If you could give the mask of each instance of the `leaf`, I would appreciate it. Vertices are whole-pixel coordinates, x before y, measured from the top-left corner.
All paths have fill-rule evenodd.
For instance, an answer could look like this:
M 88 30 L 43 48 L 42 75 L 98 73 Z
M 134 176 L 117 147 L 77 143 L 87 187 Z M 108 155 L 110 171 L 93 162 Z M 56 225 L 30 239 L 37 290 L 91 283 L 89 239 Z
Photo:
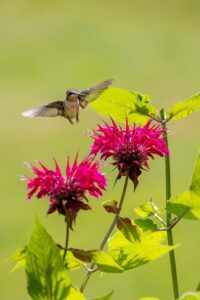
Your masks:
M 166 238 L 166 232 L 158 231 L 143 231 L 140 236 L 140 240 L 142 244 L 151 244 L 160 245 Z
M 200 298 L 200 293 L 198 292 L 193 292 L 189 291 L 191 292 L 187 292 L 182 295 L 179 299 L 180 300 L 199 300 Z
M 119 265 L 126 270 L 138 267 L 142 265 L 150 262 L 159 258 L 166 253 L 178 246 L 171 246 L 159 245 L 166 236 L 166 233 L 157 231 L 157 232 L 148 233 L 144 233 L 143 236 L 140 236 L 141 241 L 139 242 L 137 241 L 133 243 L 129 241 L 123 236 L 121 232 L 117 232 L 109 241 L 109 250 L 108 252 Z
M 168 211 L 174 214 L 179 217 L 182 217 L 187 219 L 196 220 L 200 219 L 200 198 L 196 193 L 189 191 L 185 191 L 177 196 L 172 198 L 167 202 L 167 207 L 166 205 L 167 211 Z
M 194 220 L 200 219 L 200 155 L 199 155 L 195 164 L 195 167 L 193 172 L 192 181 L 190 186 L 190 190 L 182 193 L 175 197 L 172 197 L 168 202 L 166 207 L 169 212 L 173 213 L 178 216 L 181 217 Z
M 92 253 L 92 257 L 95 262 L 99 268 L 101 270 L 99 271 L 110 273 L 119 273 L 123 272 L 123 268 L 119 265 L 118 264 L 112 257 L 112 256 L 105 252 L 101 251 L 93 251 Z
M 68 295 L 71 287 L 71 283 L 69 278 L 66 272 L 63 262 L 58 249 L 56 245 L 51 237 L 40 223 L 36 217 L 34 228 L 28 245 L 26 260 L 26 270 L 28 286 L 28 292 L 32 299 L 37 300 L 47 300 L 52 299 L 61 300 L 68 299 Z
M 152 221 L 154 220 L 148 219 L 134 219 L 134 223 L 143 231 L 155 231 L 157 229 L 157 225 Z
M 117 201 L 113 200 L 106 200 L 108 201 L 104 201 L 102 204 L 104 208 L 107 212 L 117 214 L 119 211 L 117 205 L 118 207 L 118 205 Z
M 78 269 L 83 266 L 84 262 L 81 260 L 75 257 L 71 251 L 67 251 L 67 252 L 65 260 L 65 266 L 67 269 L 68 270 L 74 270 Z M 64 250 L 61 251 L 62 255 L 60 256 L 64 256 L 63 255 Z
M 10 272 L 13 272 L 23 267 L 25 267 L 26 263 L 26 256 L 27 250 L 27 246 L 23 246 L 25 247 L 22 247 L 18 249 L 11 255 L 10 259 L 16 262 L 15 266 L 12 268 Z
M 125 238 L 132 242 L 134 242 L 136 240 L 140 240 L 140 236 L 138 230 L 137 231 L 137 226 L 132 224 L 131 220 L 127 218 L 122 218 L 120 216 L 117 222 L 117 228 L 121 231 Z
M 73 254 L 73 256 L 79 260 L 86 262 L 86 263 L 91 262 L 92 258 L 92 251 L 87 251 L 79 249 L 72 249 L 74 248 L 70 249 L 70 250 Z
M 134 209 L 135 213 L 139 216 L 145 218 L 149 217 L 154 215 L 155 211 L 155 209 L 151 202 L 149 201 L 139 206 L 139 207 Z
M 91 103 L 90 106 L 102 115 L 106 116 L 110 116 L 114 119 L 124 123 L 127 116 L 129 120 L 129 123 L 134 122 L 141 124 L 145 124 L 149 118 L 156 114 L 157 109 L 148 103 L 149 101 L 149 96 L 140 94 L 117 88 L 110 87 L 103 93 L 101 95 L 98 99 Z
M 166 112 L 168 118 L 172 119 L 170 120 L 175 120 L 180 119 L 186 117 L 192 113 L 192 112 L 200 110 L 200 93 L 197 93 L 190 98 L 182 102 L 179 102 L 175 104 L 175 105 Z
M 193 173 L 191 187 L 190 185 L 190 190 L 194 192 L 198 195 L 200 196 L 200 155 L 198 155 L 198 157 L 196 161 Z
M 71 286 L 69 290 L 69 292 L 67 296 L 66 300 L 86 300 L 86 299 L 82 293 L 78 290 L 72 286 Z M 57 298 L 55 299 L 57 300 Z
M 111 291 L 110 293 L 102 297 L 95 298 L 94 300 L 110 300 L 111 299 L 114 292 L 115 291 Z
M 70 249 L 68 252 L 79 262 L 81 263 L 82 261 L 82 265 L 85 263 L 90 263 L 88 262 L 94 261 L 102 272 L 114 273 L 118 272 L 117 273 L 124 271 L 123 270 L 113 259 L 108 253 L 102 251 L 92 250 L 88 251 L 77 249 Z M 72 267 L 73 265 L 73 259 L 72 261 Z

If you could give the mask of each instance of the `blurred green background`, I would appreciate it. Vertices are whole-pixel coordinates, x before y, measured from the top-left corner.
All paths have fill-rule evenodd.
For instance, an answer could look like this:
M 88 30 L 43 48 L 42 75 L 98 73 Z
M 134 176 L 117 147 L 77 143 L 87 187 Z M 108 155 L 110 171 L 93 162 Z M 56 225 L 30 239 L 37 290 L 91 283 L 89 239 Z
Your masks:
M 34 220 L 35 212 L 57 242 L 63 243 L 65 229 L 62 216 L 56 214 L 46 217 L 47 201 L 40 200 L 26 201 L 25 183 L 19 181 L 20 174 L 29 174 L 22 161 L 34 162 L 37 158 L 51 167 L 53 155 L 64 166 L 67 154 L 73 157 L 78 150 L 81 157 L 88 150 L 90 141 L 86 134 L 87 128 L 94 128 L 97 121 L 102 119 L 90 108 L 81 112 L 80 123 L 72 127 L 65 119 L 28 119 L 21 117 L 20 113 L 26 109 L 58 99 L 63 99 L 67 87 L 73 87 L 83 89 L 108 78 L 116 78 L 115 86 L 150 94 L 155 106 L 167 108 L 176 102 L 185 99 L 199 90 L 200 78 L 200 0 L 164 1 L 135 1 L 131 0 L 119 1 L 107 0 L 95 1 L 90 0 L 60 1 L 17 0 L 13 1 L 0 0 L 0 43 L 1 47 L 0 64 L 1 122 L 0 130 L 1 142 L 1 154 L 0 158 L 1 172 L 1 208 L 0 229 L 1 251 L 0 286 L 0 299 L 9 300 L 14 299 L 29 300 L 26 290 L 24 269 L 9 275 L 11 264 L 4 262 L 16 248 L 27 243 Z M 172 293 L 168 254 L 157 261 L 127 272 L 122 275 L 104 275 L 94 274 L 86 289 L 86 296 L 90 299 L 103 295 L 114 288 L 115 292 L 113 299 L 137 299 L 143 296 L 157 296 L 164 300 L 172 300 Z M 170 139 L 173 187 L 174 194 L 184 190 L 189 184 L 196 155 L 199 136 L 199 114 L 170 124 Z M 199 222 L 184 221 L 175 228 L 175 242 L 182 245 L 176 250 L 180 287 L 181 292 L 195 289 L 200 278 L 199 249 L 200 245 Z M 75 231 L 71 235 L 70 246 L 91 249 L 97 247 L 113 217 L 103 212 L 100 200 L 91 200 L 92 211 L 82 212 L 78 217 Z M 130 185 L 123 215 L 133 217 L 133 208 L 152 197 L 157 204 L 164 205 L 164 160 L 158 159 L 151 163 L 151 170 L 140 177 L 140 184 L 135 194 Z M 109 166 L 105 167 L 109 177 L 109 193 L 102 199 L 119 198 L 121 182 L 115 187 L 113 196 L 113 182 L 116 175 Z M 79 286 L 84 276 L 84 271 L 77 271 L 70 274 L 74 282 Z

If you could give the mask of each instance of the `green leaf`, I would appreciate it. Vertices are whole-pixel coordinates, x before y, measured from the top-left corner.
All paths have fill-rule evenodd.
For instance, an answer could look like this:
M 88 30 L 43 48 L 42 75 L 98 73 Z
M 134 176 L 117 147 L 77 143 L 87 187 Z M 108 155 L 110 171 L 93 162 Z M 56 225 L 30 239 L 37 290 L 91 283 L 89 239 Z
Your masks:
M 166 232 L 160 231 L 153 231 L 149 232 L 147 231 L 143 231 L 140 235 L 140 240 L 142 244 L 149 244 L 160 245 L 166 238 Z
M 182 216 L 185 218 L 195 220 L 200 219 L 200 154 L 197 159 L 193 173 L 192 180 L 189 191 L 186 191 L 182 193 L 175 197 L 172 197 L 168 202 L 166 207 L 168 211 L 180 217 Z
M 147 122 L 148 118 L 154 116 L 156 113 L 157 109 L 148 103 L 149 101 L 149 96 L 140 94 L 117 88 L 110 87 L 103 93 L 101 95 L 98 99 L 91 103 L 90 102 L 90 106 L 101 114 L 105 116 L 110 116 L 114 119 L 124 123 L 127 116 L 129 120 L 129 123 L 134 122 L 141 124 L 145 124 Z
M 69 252 L 70 253 L 75 257 L 73 258 L 78 260 L 77 261 L 83 264 L 84 263 L 88 263 L 92 261 L 94 261 L 102 272 L 114 273 L 118 272 L 117 273 L 124 271 L 123 270 L 113 259 L 108 253 L 102 251 L 92 250 L 88 251 L 77 249 L 70 249 Z
M 193 95 L 192 97 L 185 101 L 176 103 L 175 105 L 166 112 L 167 117 L 171 119 L 171 120 L 175 120 L 180 119 L 186 117 L 192 113 L 192 112 L 200 110 L 200 93 Z
M 134 219 L 134 223 L 143 231 L 141 232 L 148 231 L 155 231 L 157 229 L 157 225 L 152 221 L 154 220 L 148 219 Z
M 134 209 L 135 213 L 139 216 L 145 218 L 149 217 L 154 215 L 155 211 L 154 204 L 153 206 L 151 201 L 148 201 L 141 205 L 137 208 Z
M 99 271 L 110 273 L 119 273 L 123 272 L 123 268 L 119 265 L 118 264 L 112 257 L 112 256 L 105 252 L 101 251 L 93 251 L 92 253 L 92 257 L 95 262 L 99 268 L 101 270 Z
M 110 300 L 111 299 L 114 292 L 115 291 L 111 291 L 110 293 L 102 297 L 95 298 L 94 300 Z
M 67 251 L 66 257 L 65 260 L 65 266 L 67 269 L 68 270 L 74 270 L 78 269 L 83 266 L 84 263 L 85 262 L 75 257 L 71 251 Z M 62 255 L 60 256 L 64 256 L 63 255 L 64 250 L 61 251 Z
M 198 155 L 198 157 L 196 161 L 193 173 L 191 187 L 190 185 L 190 190 L 197 194 L 200 198 L 200 155 Z
M 11 272 L 13 272 L 23 267 L 25 267 L 26 263 L 26 256 L 27 250 L 27 246 L 23 246 L 25 247 L 22 247 L 18 249 L 14 252 L 10 258 L 12 260 L 16 262 L 15 266 L 11 269 Z
M 72 286 L 71 286 L 69 290 L 69 294 L 68 292 L 67 298 L 64 299 L 66 300 L 86 300 L 86 299 L 82 293 L 78 290 Z M 57 300 L 57 298 L 55 299 Z
M 189 291 L 191 292 L 187 292 L 182 295 L 179 299 L 180 300 L 199 300 L 200 298 L 200 293 L 198 292 L 193 292 Z
M 187 219 L 196 220 L 200 219 L 200 198 L 196 193 L 189 191 L 185 191 L 177 196 L 172 198 L 167 202 L 167 207 L 166 205 L 167 211 L 168 211 L 174 214 L 179 217 L 182 217 Z
M 171 246 L 159 245 L 166 236 L 166 232 L 160 232 L 156 231 L 158 232 L 153 232 L 149 233 L 145 232 L 142 236 L 140 236 L 141 242 L 137 241 L 133 243 L 129 241 L 123 236 L 121 232 L 117 232 L 109 241 L 109 250 L 108 252 L 119 265 L 126 270 L 138 267 L 142 265 L 150 262 L 159 258 L 166 253 L 178 246 Z
M 136 240 L 140 240 L 140 235 L 137 226 L 132 224 L 131 220 L 128 218 L 122 218 L 120 216 L 117 222 L 117 227 L 122 233 L 125 237 L 127 239 L 132 242 L 134 242 Z
M 68 295 L 71 287 L 71 283 L 69 278 L 67 274 L 60 254 L 58 248 L 51 237 L 47 232 L 44 227 L 40 224 L 38 219 L 36 217 L 34 228 L 29 242 L 28 247 L 26 258 L 26 269 L 28 285 L 28 292 L 32 299 L 37 300 L 47 300 L 52 299 L 61 300 L 68 299 Z

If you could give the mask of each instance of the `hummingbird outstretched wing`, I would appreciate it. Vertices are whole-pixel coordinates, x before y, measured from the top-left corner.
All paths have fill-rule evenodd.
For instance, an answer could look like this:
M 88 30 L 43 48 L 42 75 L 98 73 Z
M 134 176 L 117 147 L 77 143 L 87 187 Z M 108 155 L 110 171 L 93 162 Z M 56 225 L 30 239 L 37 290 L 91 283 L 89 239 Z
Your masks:
M 39 117 L 50 117 L 63 116 L 64 112 L 64 105 L 63 101 L 54 101 L 56 102 L 52 102 L 46 105 L 40 106 L 26 111 L 22 112 L 22 115 L 25 117 L 32 117 L 30 118 Z
M 97 99 L 108 87 L 112 84 L 114 80 L 112 79 L 110 79 L 102 82 L 83 91 L 79 93 L 78 97 L 79 101 L 81 107 L 84 108 L 88 105 L 87 104 Z

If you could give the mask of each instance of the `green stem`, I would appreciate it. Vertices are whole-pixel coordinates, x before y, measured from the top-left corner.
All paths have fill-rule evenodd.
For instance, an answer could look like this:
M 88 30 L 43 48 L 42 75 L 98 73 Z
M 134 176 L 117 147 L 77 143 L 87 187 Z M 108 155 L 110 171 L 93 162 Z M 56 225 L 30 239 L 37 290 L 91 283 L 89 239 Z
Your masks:
M 106 233 L 104 238 L 99 247 L 100 252 L 104 247 L 107 241 L 115 226 L 119 217 L 120 211 L 121 211 L 125 196 L 128 184 L 128 178 L 129 180 L 128 173 L 125 178 L 124 186 L 122 192 L 122 193 L 119 204 L 118 208 L 118 212 L 115 216 L 107 232 Z M 88 271 L 83 282 L 81 286 L 80 291 L 83 292 L 93 272 L 92 273 L 93 268 L 94 270 L 95 262 L 92 262 L 91 266 L 90 267 L 90 271 Z
M 158 220 L 166 227 L 167 227 L 167 225 L 165 221 L 158 215 L 160 214 L 154 213 L 154 217 Z
M 179 293 L 178 282 L 176 264 L 175 253 L 173 249 L 169 252 L 171 271 L 172 283 L 173 285 L 174 299 L 178 299 L 179 297 Z M 165 156 L 165 167 L 166 187 L 166 203 L 171 197 L 171 182 L 170 163 L 170 158 L 167 156 Z M 168 245 L 172 246 L 174 244 L 173 239 L 173 234 L 172 229 L 171 229 L 167 231 L 167 233 Z M 165 141 L 169 150 L 168 142 L 168 138 L 167 131 L 166 122 L 164 122 L 163 121 L 162 127 L 166 130 L 165 135 Z M 171 215 L 168 211 L 166 214 L 167 227 L 170 227 L 171 221 Z M 165 116 L 164 109 L 160 110 L 161 120 L 165 121 Z
M 69 223 L 66 219 L 66 233 L 65 242 L 65 246 L 63 256 L 63 261 L 64 261 L 66 256 L 68 247 L 69 239 L 69 230 L 70 228 Z

